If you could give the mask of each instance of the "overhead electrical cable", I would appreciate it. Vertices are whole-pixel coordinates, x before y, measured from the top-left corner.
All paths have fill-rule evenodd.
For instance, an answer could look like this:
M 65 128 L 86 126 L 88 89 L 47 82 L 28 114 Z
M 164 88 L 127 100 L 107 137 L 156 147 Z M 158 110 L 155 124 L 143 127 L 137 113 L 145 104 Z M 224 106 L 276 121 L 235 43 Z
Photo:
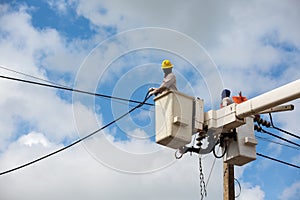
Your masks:
M 90 92 L 68 87 L 56 85 L 48 84 L 39 82 L 31 81 L 23 79 L 21 79 L 13 77 L 6 76 L 0 75 L 0 78 L 14 81 L 23 82 L 25 83 L 37 85 L 47 87 L 53 88 L 70 91 L 85 94 L 90 95 L 97 96 L 110 99 L 114 99 L 117 100 L 130 102 L 135 103 L 141 103 L 143 102 L 139 101 L 128 99 L 117 97 L 112 96 L 103 94 Z M 144 103 L 145 105 L 154 106 L 154 104 L 148 103 Z
M 51 81 L 35 76 L 19 71 L 7 68 L 0 65 L 0 68 L 5 70 L 8 71 L 21 75 L 25 76 L 38 80 L 49 83 L 55 85 L 63 87 L 68 88 L 67 86 L 53 82 L 54 81 Z M 127 105 L 127 104 L 119 100 L 113 99 L 112 100 L 121 104 Z M 143 107 L 139 108 L 140 109 L 152 112 L 155 112 L 152 110 L 150 110 L 146 108 L 141 108 Z M 130 107 L 134 107 L 136 105 L 133 105 L 129 104 Z
M 211 177 L 212 173 L 213 170 L 216 162 L 217 157 L 214 156 L 213 164 L 212 164 L 209 174 L 208 178 L 206 182 L 206 187 L 208 187 L 209 181 Z M 218 154 L 219 152 L 220 145 L 217 152 Z
M 283 146 L 284 146 L 298 150 L 300 150 L 300 148 L 295 146 L 290 145 L 276 141 L 272 140 L 268 138 L 263 137 L 256 135 L 255 137 L 261 140 L 265 140 L 264 141 L 276 144 Z
M 38 80 L 49 83 L 55 85 L 64 87 L 66 87 L 62 85 L 48 80 L 38 77 L 22 72 L 16 70 L 10 69 L 6 67 L 4 67 L 0 65 L 0 68 L 5 70 L 8 71 L 21 75 L 25 76 Z
M 271 124 L 271 127 L 277 130 L 287 134 L 294 137 L 298 139 L 300 139 L 300 136 L 294 134 L 290 132 L 277 127 L 274 125 L 271 113 L 269 113 L 270 120 Z
M 271 160 L 281 163 L 286 165 L 300 169 L 300 166 L 289 163 L 278 159 L 267 156 L 259 153 L 256 153 L 257 155 Z
M 64 147 L 46 155 L 32 161 L 14 168 L 1 172 L 0 171 L 0 176 L 3 175 L 7 174 L 25 167 L 33 164 L 40 161 L 45 159 L 56 154 L 65 150 L 81 142 L 94 135 L 100 131 L 106 128 L 115 123 L 138 108 L 146 104 L 146 102 L 150 97 L 149 92 L 148 92 L 144 100 L 139 104 L 127 112 L 116 119 L 107 124 L 103 126 L 97 130 L 78 140 Z
M 270 135 L 277 138 L 287 142 L 296 146 L 300 147 L 300 145 L 285 138 L 279 136 L 270 132 L 263 129 L 261 129 L 262 132 Z
M 238 195 L 235 195 L 235 198 L 238 198 L 241 194 L 242 190 L 240 182 L 239 183 L 238 179 L 234 178 L 234 179 L 237 183 L 239 188 L 239 192 Z

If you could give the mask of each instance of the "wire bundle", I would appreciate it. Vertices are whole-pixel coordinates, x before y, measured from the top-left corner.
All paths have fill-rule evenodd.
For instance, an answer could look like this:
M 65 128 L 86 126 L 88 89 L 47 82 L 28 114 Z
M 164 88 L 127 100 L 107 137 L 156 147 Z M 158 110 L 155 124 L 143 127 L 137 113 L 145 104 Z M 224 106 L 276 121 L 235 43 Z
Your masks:
M 260 115 L 256 115 L 254 118 L 254 122 L 256 122 L 256 124 L 254 126 L 254 130 L 258 131 L 256 132 L 261 132 L 269 135 L 285 142 L 292 144 L 293 145 L 289 145 L 271 140 L 267 138 L 261 137 L 256 135 L 257 138 L 260 139 L 274 143 L 292 148 L 298 150 L 300 150 L 300 145 L 297 143 L 268 131 L 261 127 L 263 126 L 267 128 L 271 128 L 279 131 L 295 138 L 300 139 L 300 137 L 297 135 L 290 132 L 277 127 L 274 125 L 273 120 L 271 113 L 269 113 L 270 121 L 270 122 L 261 118 Z M 260 153 L 257 153 L 257 155 L 267 159 L 269 159 L 286 165 L 300 169 L 300 166 L 284 161 L 268 156 L 264 155 Z

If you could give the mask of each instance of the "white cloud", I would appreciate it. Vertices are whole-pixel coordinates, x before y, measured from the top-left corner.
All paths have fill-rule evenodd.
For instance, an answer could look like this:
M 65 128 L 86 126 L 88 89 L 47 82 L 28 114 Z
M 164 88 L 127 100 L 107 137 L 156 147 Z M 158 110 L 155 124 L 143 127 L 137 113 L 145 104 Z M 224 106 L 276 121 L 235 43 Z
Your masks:
M 235 183 L 235 195 L 237 195 L 239 194 L 238 200 L 245 200 L 254 199 L 261 200 L 265 199 L 265 193 L 262 189 L 260 185 L 255 185 L 250 182 L 245 181 L 243 177 L 244 177 L 244 172 L 247 173 L 249 173 L 249 171 L 252 167 L 253 168 L 254 163 L 253 162 L 251 163 L 247 163 L 249 164 L 239 167 L 235 167 L 235 172 L 234 170 L 235 178 L 240 182 L 241 188 L 237 187 L 237 183 Z
M 157 1 L 143 1 L 137 0 L 126 3 L 122 1 L 115 0 L 113 1 L 87 1 L 78 1 L 77 13 L 91 20 L 95 25 L 99 26 L 108 24 L 116 25 L 119 30 L 127 30 L 128 28 L 147 27 L 162 27 L 174 29 L 188 34 L 200 41 L 206 44 L 215 44 L 215 39 L 219 31 L 227 28 L 231 25 L 227 22 L 228 14 L 226 11 L 231 5 L 230 3 L 198 1 L 191 1 L 184 5 L 180 0 L 174 1 L 170 1 L 170 0 L 157 3 Z M 107 10 L 107 12 L 101 12 L 101 10 Z M 226 23 L 222 23 L 224 19 Z
M 34 66 L 42 67 L 53 72 L 70 73 L 74 73 L 77 69 L 82 61 L 86 52 L 83 50 L 81 45 L 84 45 L 84 41 L 80 42 L 75 40 L 69 43 L 54 29 L 50 28 L 37 29 L 31 25 L 31 17 L 28 13 L 29 8 L 23 6 L 17 11 L 11 11 L 3 6 L 4 11 L 0 19 L 1 31 L 4 36 L 1 41 L 1 64 L 3 65 L 16 67 L 22 69 L 26 68 L 26 72 L 29 73 L 36 68 Z M 18 60 L 14 59 L 17 55 Z
M 66 0 L 48 0 L 47 2 L 51 8 L 60 12 L 61 13 L 65 14 L 67 11 L 67 6 L 70 6 L 68 5 Z
M 292 111 L 288 111 L 280 113 L 275 114 L 275 112 L 272 116 L 274 125 L 277 127 L 281 128 L 294 134 L 299 136 L 299 127 L 297 123 L 298 123 L 297 116 L 299 116 L 300 110 L 300 102 L 299 100 L 295 100 L 288 103 L 294 105 L 294 110 Z M 283 133 L 281 133 L 281 136 L 293 141 L 297 142 L 296 138 L 287 134 Z
M 19 70 L 42 77 L 47 77 L 46 69 L 57 74 L 75 73 L 85 54 L 96 40 L 105 38 L 109 33 L 102 30 L 103 26 L 113 26 L 119 30 L 127 30 L 131 28 L 150 26 L 171 28 L 185 33 L 204 45 L 219 66 L 225 86 L 231 88 L 234 94 L 241 90 L 249 97 L 267 91 L 291 80 L 299 78 L 299 52 L 287 52 L 275 46 L 263 44 L 262 39 L 267 35 L 276 32 L 278 36 L 273 38 L 277 43 L 290 43 L 299 49 L 300 44 L 298 23 L 299 15 L 297 1 L 275 3 L 270 1 L 245 3 L 234 1 L 223 3 L 211 1 L 192 1 L 183 4 L 179 1 L 166 1 L 158 3 L 154 1 L 133 1 L 129 4 L 122 1 L 76 1 L 71 0 L 67 3 L 76 6 L 77 14 L 86 17 L 100 34 L 87 41 L 67 41 L 57 30 L 48 28 L 38 30 L 31 26 L 31 17 L 27 12 L 26 7 L 12 12 L 5 6 L 0 6 L 1 13 L 0 24 L 3 32 L 1 36 L 0 55 L 1 65 L 14 66 Z M 55 193 L 55 198 L 64 199 L 138 199 L 199 199 L 199 184 L 196 158 L 187 156 L 169 167 L 154 173 L 139 175 L 130 175 L 117 172 L 100 165 L 85 152 L 81 145 L 71 150 L 15 173 L 0 178 L 0 196 L 6 199 L 53 199 L 53 191 L 64 191 Z M 1 84 L 0 91 L 6 97 L 0 99 L 0 109 L 5 115 L 0 116 L 0 147 L 6 146 L 7 150 L 0 155 L 1 170 L 14 166 L 54 149 L 61 147 L 61 141 L 66 138 L 75 138 L 71 104 L 61 99 L 52 91 L 21 86 L 10 83 Z M 167 33 L 161 39 L 159 34 L 151 38 L 158 38 L 154 42 L 147 40 L 147 33 L 128 38 L 128 44 L 122 49 L 113 40 L 107 53 L 104 48 L 94 55 L 98 59 L 92 59 L 87 62 L 88 70 L 82 72 L 78 85 L 88 90 L 96 88 L 95 82 L 99 79 L 98 73 L 102 73 L 105 68 L 111 61 L 109 56 L 117 54 L 127 48 L 138 47 L 142 44 L 162 44 L 168 47 L 185 52 L 189 61 L 196 58 L 200 55 L 174 37 L 169 38 Z M 92 110 L 78 103 L 74 107 L 79 132 L 86 133 L 102 124 L 101 116 L 95 116 Z M 221 161 L 215 167 L 208 189 L 208 199 L 222 199 L 222 181 Z M 122 142 L 110 137 L 110 142 L 129 152 L 138 152 L 142 149 L 148 151 L 155 150 L 155 144 L 145 141 L 134 140 Z M 265 194 L 259 186 L 248 183 L 242 183 L 242 193 L 240 199 L 264 199 Z M 16 116 L 34 125 L 34 130 L 44 134 L 32 133 L 21 138 L 16 142 L 9 143 L 10 139 L 17 137 L 19 125 Z M 130 163 L 121 156 L 104 148 L 108 158 L 113 158 L 122 168 L 139 166 L 141 160 Z M 290 121 L 280 118 L 279 122 L 286 122 L 285 127 L 298 131 L 297 117 L 300 113 L 296 110 L 290 114 Z M 66 0 L 55 2 L 51 0 L 49 5 L 65 13 Z M 276 80 L 272 74 L 281 63 L 285 69 Z M 168 160 L 173 152 L 158 156 L 153 165 L 164 159 Z M 207 176 L 213 159 L 209 157 L 205 162 L 205 175 Z M 199 86 L 197 92 L 209 100 L 209 92 Z M 119 75 L 123 71 L 117 68 L 110 74 Z M 282 196 L 287 197 L 293 192 L 287 189 Z M 142 136 L 143 131 L 135 131 L 135 135 Z M 239 172 L 239 177 L 243 177 L 243 169 Z M 185 66 L 180 66 L 178 71 L 183 70 Z M 101 63 L 96 62 L 100 57 Z M 95 142 L 100 150 L 99 143 Z M 149 161 L 141 164 L 147 165 Z M 296 183 L 294 189 L 299 187 Z M 215 91 L 219 95 L 219 91 Z
M 231 88 L 234 93 L 238 93 L 241 89 L 249 97 L 269 90 L 285 83 L 293 76 L 292 80 L 300 76 L 297 69 L 295 72 L 295 67 L 300 64 L 298 58 L 299 52 L 285 52 L 285 50 L 279 47 L 264 43 L 264 38 L 268 38 L 272 42 L 280 44 L 290 43 L 299 49 L 299 27 L 294 25 L 298 23 L 299 13 L 296 8 L 297 1 L 292 1 L 288 4 L 280 2 L 274 4 L 271 2 L 252 2 L 246 5 L 242 2 L 231 1 L 224 4 L 217 2 L 192 2 L 183 5 L 178 1 L 165 1 L 158 4 L 154 1 L 145 3 L 144 1 L 134 1 L 129 4 L 119 1 L 103 1 L 100 3 L 96 1 L 79 1 L 77 6 L 78 14 L 90 19 L 94 24 L 99 26 L 104 25 L 109 21 L 120 30 L 127 30 L 131 28 L 152 26 L 156 27 L 171 28 L 186 33 L 195 39 L 206 48 L 216 63 L 220 68 L 221 75 L 224 82 L 225 86 Z M 284 69 L 282 73 L 279 73 L 279 79 L 274 79 L 273 72 L 278 70 L 278 65 L 283 65 Z M 140 34 L 128 43 L 133 44 L 145 35 Z M 156 41 L 163 43 L 165 39 L 162 35 Z M 181 44 L 177 44 L 181 50 L 186 47 Z M 274 32 L 279 36 L 274 37 L 269 37 Z M 192 51 L 189 55 L 198 56 Z M 101 13 L 101 9 L 109 11 Z M 174 45 L 168 47 L 174 50 Z M 140 39 L 147 44 L 147 40 Z M 136 20 L 136 16 L 141 16 L 137 19 Z M 286 59 L 288 55 L 290 59 Z M 190 56 L 187 60 L 191 60 Z
M 77 14 L 85 17 L 90 20 L 93 24 L 100 26 L 114 26 L 118 24 L 121 19 L 121 14 L 120 14 L 113 9 L 108 8 L 104 7 L 103 2 L 97 1 L 79 1 L 77 7 Z
M 279 199 L 284 200 L 295 200 L 299 198 L 300 192 L 300 182 L 298 181 L 299 182 L 295 182 L 290 186 L 284 189 L 284 190 L 280 196 Z
M 241 183 L 241 186 L 242 190 L 240 196 L 236 199 L 241 200 L 251 200 L 249 199 L 263 200 L 265 198 L 265 194 L 263 190 L 258 185 L 254 186 L 253 186 L 249 183 Z
M 31 129 L 43 131 L 54 141 L 59 141 L 64 138 L 74 138 L 75 134 L 75 124 L 73 120 L 73 112 L 72 105 L 61 99 L 56 95 L 54 90 L 23 84 L 25 83 L 12 83 L 7 80 L 2 80 L 1 90 L 5 96 L 5 100 L 0 103 L 1 110 L 7 114 L 1 117 L 2 125 L 7 128 L 3 129 L 2 135 L 9 135 L 13 134 L 15 138 L 18 134 L 23 133 L 27 129 Z M 1 147 L 5 148 L 6 144 Z
M 278 157 L 280 154 L 282 150 L 282 146 L 272 143 L 270 143 L 267 148 L 266 151 L 268 151 L 270 155 L 274 157 Z
M 21 137 L 18 141 L 21 145 L 22 145 L 22 144 L 30 147 L 34 145 L 38 145 L 40 144 L 44 146 L 44 147 L 48 147 L 49 145 L 49 141 L 47 141 L 45 137 L 41 134 L 34 132 L 32 132 L 26 135 Z
M 300 154 L 297 155 L 293 157 L 292 157 L 291 161 L 292 160 L 291 162 L 294 164 L 299 166 L 300 164 Z
M 235 178 L 238 179 L 242 178 L 245 170 L 253 165 L 253 163 L 249 162 L 251 163 L 246 164 L 248 165 L 238 166 L 237 168 L 237 166 L 233 169 L 235 169 L 234 174 L 235 174 Z
M 143 174 L 128 174 L 115 171 L 100 164 L 90 156 L 80 144 L 67 150 L 28 167 L 0 177 L 0 190 L 2 199 L 51 199 L 55 198 L 64 199 L 120 199 L 135 199 L 139 198 L 146 199 L 199 199 L 199 173 L 197 156 L 185 156 L 168 167 L 155 172 Z M 43 134 L 37 133 L 31 133 L 24 136 L 14 143 L 11 143 L 7 151 L 0 157 L 1 171 L 25 162 L 62 147 L 62 145 L 58 145 L 50 142 Z M 217 162 L 214 169 L 208 188 L 208 199 L 220 199 L 222 196 L 222 187 L 219 181 L 222 176 L 221 167 L 221 162 Z M 203 159 L 203 166 L 206 180 L 212 163 L 213 157 Z M 36 141 L 33 145 L 26 145 L 28 140 Z M 37 141 L 44 141 L 49 145 L 44 146 Z M 129 162 L 124 158 L 116 157 L 115 159 L 122 159 L 124 163 Z M 152 148 L 152 144 L 145 144 L 145 148 Z M 128 147 L 135 145 L 134 142 L 128 142 Z M 131 164 L 140 165 L 140 160 Z M 111 154 L 109 150 L 104 153 Z M 114 192 L 116 188 L 119 192 Z M 34 192 L 31 188 L 35 188 Z M 52 191 L 56 191 L 54 195 Z M 170 156 L 173 156 L 173 152 Z
M 134 115 L 134 119 L 141 120 L 145 120 L 149 119 L 151 120 L 150 118 L 152 114 L 153 116 L 153 112 L 146 110 L 141 110 L 141 111 Z
M 46 69 L 55 72 L 59 71 L 63 73 L 68 72 L 74 73 L 79 65 L 80 55 L 79 51 L 71 49 L 75 46 L 67 45 L 63 37 L 54 29 L 47 28 L 43 29 L 37 29 L 31 25 L 31 17 L 28 13 L 28 9 L 25 5 L 17 10 L 13 10 L 7 5 L 1 5 L 2 12 L 0 18 L 1 31 L 0 50 L 0 54 L 1 66 L 14 70 L 20 71 L 40 78 L 47 79 L 47 74 Z M 0 117 L 1 132 L 0 141 L 1 150 L 6 148 L 10 140 L 15 138 L 29 130 L 43 131 L 51 140 L 58 142 L 64 139 L 70 139 L 76 137 L 76 125 L 73 120 L 73 112 L 79 105 L 74 105 L 62 99 L 56 94 L 56 90 L 52 89 L 34 86 L 23 83 L 17 83 L 2 79 L 0 89 L 1 93 L 6 98 L 1 98 L 0 103 L 1 111 L 7 113 Z M 20 75 L 1 69 L 1 75 L 7 75 L 15 77 L 20 77 Z M 82 116 L 89 119 L 86 114 Z M 50 64 L 45 67 L 45 63 Z M 64 57 L 62 60 L 60 56 Z

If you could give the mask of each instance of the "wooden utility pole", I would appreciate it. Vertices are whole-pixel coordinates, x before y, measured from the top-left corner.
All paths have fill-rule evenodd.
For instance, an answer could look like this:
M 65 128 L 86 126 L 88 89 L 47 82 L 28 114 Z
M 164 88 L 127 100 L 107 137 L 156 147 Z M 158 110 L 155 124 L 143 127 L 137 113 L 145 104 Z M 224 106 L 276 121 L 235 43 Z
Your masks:
M 226 163 L 223 163 L 223 200 L 234 200 L 235 198 L 234 178 L 234 165 Z

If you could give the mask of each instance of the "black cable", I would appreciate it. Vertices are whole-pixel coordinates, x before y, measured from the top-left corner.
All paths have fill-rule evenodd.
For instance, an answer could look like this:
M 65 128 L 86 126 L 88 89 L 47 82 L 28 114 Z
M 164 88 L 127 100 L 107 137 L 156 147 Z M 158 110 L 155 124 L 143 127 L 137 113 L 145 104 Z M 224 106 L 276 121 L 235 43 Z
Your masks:
M 234 179 L 238 184 L 239 190 L 240 190 L 239 194 L 234 197 L 237 198 L 240 196 L 242 189 L 241 188 L 240 181 L 239 183 L 238 179 L 234 178 Z
M 31 75 L 23 72 L 7 68 L 0 65 L 0 68 L 11 72 L 25 76 L 38 80 L 49 83 L 55 85 L 59 86 L 66 87 L 66 86 L 50 81 L 42 78 Z M 111 100 L 121 104 L 127 105 L 127 104 L 121 101 L 118 101 L 113 99 Z M 152 112 L 153 112 L 155 111 L 144 108 L 141 107 L 140 109 Z M 134 107 L 136 105 L 133 105 L 129 104 L 130 107 Z
M 220 142 L 216 142 L 218 143 L 213 147 L 213 154 L 216 158 L 220 158 L 224 157 L 225 153 L 226 154 L 228 146 L 227 148 L 227 144 L 224 145 L 224 149 L 225 148 L 221 156 L 218 156 L 215 151 L 215 149 L 216 145 Z
M 262 140 L 272 143 L 284 146 L 298 150 L 300 150 L 300 148 L 286 144 L 272 140 L 268 138 L 263 137 L 256 135 L 255 137 L 261 140 Z
M 26 73 L 11 69 L 4 67 L 0 65 L 0 68 L 14 73 L 29 77 L 35 79 L 45 82 L 55 85 L 59 86 L 63 86 L 64 87 L 63 85 L 57 83 L 44 79 L 28 74 L 26 74 Z
M 216 157 L 214 157 L 213 163 L 208 176 L 209 175 L 207 181 L 206 181 L 206 187 L 208 187 L 209 181 L 211 177 L 212 171 L 213 171 L 216 162 Z M 219 148 L 218 148 L 218 151 L 219 151 Z M 219 146 L 220 147 L 220 146 Z
M 144 101 L 139 104 L 138 105 L 116 119 L 107 124 L 95 131 L 80 139 L 64 147 L 46 155 L 32 161 L 22 165 L 0 173 L 0 176 L 6 174 L 7 174 L 25 167 L 35 163 L 49 157 L 67 149 L 73 146 L 90 137 L 94 135 L 100 131 L 104 129 L 118 121 L 127 115 L 132 112 L 136 109 L 140 107 L 145 104 L 145 102 L 150 98 L 149 91 L 145 97 Z
M 277 138 L 287 142 L 296 146 L 300 147 L 300 145 L 296 143 L 284 138 L 272 133 L 267 131 L 263 129 L 261 129 L 262 132 L 270 135 Z
M 281 160 L 267 156 L 259 153 L 256 153 L 257 155 L 271 160 L 281 163 L 286 165 L 300 169 L 300 166 L 295 165 Z
M 271 113 L 269 113 L 270 121 L 271 123 L 271 127 L 282 132 L 294 137 L 300 139 L 300 136 L 299 136 L 287 131 L 277 127 L 273 124 L 273 121 Z
M 47 84 L 38 82 L 21 79 L 17 78 L 0 75 L 0 79 L 1 78 L 14 81 L 22 82 L 36 85 L 53 88 L 70 91 L 74 92 L 81 93 L 89 95 L 97 96 L 105 98 L 118 100 L 130 102 L 135 103 L 142 103 L 142 102 L 134 100 L 117 97 L 106 95 L 98 93 L 94 93 L 81 90 L 73 88 L 71 88 L 63 86 Z M 148 103 L 144 103 L 145 105 L 154 106 L 154 104 Z

